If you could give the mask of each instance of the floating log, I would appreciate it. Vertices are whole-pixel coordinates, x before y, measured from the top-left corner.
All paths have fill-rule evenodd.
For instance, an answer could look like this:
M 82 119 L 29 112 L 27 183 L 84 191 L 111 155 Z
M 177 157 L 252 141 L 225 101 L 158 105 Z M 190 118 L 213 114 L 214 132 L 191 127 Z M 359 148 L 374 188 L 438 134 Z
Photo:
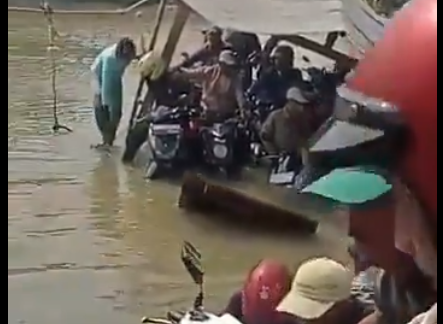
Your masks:
M 291 210 L 276 205 L 248 195 L 239 191 L 214 182 L 207 179 L 200 175 L 193 173 L 187 173 L 184 177 L 179 200 L 179 207 L 185 209 L 210 214 L 216 216 L 222 216 L 228 222 L 248 224 L 255 227 L 261 227 L 274 230 L 278 229 L 297 232 L 308 235 L 315 234 L 318 224 L 317 222 Z

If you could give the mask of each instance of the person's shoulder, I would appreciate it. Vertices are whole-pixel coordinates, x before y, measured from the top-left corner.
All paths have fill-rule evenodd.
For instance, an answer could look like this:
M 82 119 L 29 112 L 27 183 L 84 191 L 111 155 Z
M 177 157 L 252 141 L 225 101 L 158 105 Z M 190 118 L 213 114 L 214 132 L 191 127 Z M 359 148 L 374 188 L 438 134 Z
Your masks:
M 282 120 L 284 118 L 284 114 L 283 109 L 279 109 L 272 111 L 268 116 L 267 120 L 271 121 L 269 122 L 274 122 L 280 120 Z
M 105 48 L 104 48 L 100 54 L 103 58 L 116 58 L 116 54 L 117 44 L 113 44 L 109 46 Z
M 241 320 L 242 316 L 242 292 L 240 291 L 236 291 L 229 299 L 228 303 L 226 307 L 222 313 L 226 313 L 230 314 L 239 320 Z

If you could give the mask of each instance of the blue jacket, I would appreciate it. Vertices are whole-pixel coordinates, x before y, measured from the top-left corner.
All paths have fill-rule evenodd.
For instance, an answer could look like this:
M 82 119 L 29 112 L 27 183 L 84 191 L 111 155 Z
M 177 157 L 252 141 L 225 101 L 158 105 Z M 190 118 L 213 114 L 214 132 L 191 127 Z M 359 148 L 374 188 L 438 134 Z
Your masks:
M 113 110 L 121 110 L 123 93 L 122 80 L 125 71 L 129 63 L 129 62 L 116 58 L 116 43 L 104 49 L 96 58 L 91 68 L 92 72 L 95 74 L 99 89 L 98 89 L 101 99 L 101 103 L 103 106 L 107 106 Z
M 292 86 L 299 86 L 302 84 L 303 80 L 302 74 L 300 70 L 294 68 L 283 74 L 272 68 L 270 68 L 262 73 L 256 81 L 252 85 L 248 92 L 251 95 L 258 98 L 269 100 L 274 104 L 278 106 L 283 106 L 286 101 L 286 91 Z

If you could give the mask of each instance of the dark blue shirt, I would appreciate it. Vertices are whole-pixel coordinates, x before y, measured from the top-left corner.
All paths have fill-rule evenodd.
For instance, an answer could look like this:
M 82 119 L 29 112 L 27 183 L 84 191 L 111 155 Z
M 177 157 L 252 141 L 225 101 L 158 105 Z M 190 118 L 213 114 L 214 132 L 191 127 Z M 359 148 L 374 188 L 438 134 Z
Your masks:
M 277 106 L 283 106 L 286 101 L 286 94 L 288 89 L 293 86 L 301 86 L 303 83 L 302 72 L 298 69 L 294 68 L 284 72 L 280 72 L 273 68 L 264 71 L 260 76 L 253 84 L 249 90 L 249 94 L 253 96 L 273 103 Z

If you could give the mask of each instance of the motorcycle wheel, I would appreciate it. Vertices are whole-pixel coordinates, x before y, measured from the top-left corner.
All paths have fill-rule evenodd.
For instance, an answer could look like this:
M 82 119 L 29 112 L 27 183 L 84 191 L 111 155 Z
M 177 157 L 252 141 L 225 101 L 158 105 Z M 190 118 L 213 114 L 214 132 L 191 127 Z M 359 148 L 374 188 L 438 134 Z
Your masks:
M 159 169 L 159 167 L 157 162 L 153 160 L 150 160 L 147 164 L 147 166 L 145 172 L 145 178 L 149 180 L 153 180 L 158 177 Z

